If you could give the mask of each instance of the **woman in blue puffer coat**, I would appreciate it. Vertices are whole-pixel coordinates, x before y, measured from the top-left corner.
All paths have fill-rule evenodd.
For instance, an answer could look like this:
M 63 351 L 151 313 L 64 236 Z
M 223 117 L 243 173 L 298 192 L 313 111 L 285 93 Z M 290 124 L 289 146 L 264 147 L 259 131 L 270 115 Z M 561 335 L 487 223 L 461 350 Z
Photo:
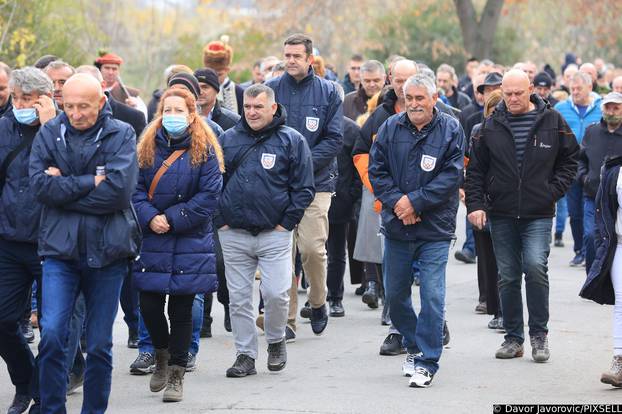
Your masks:
M 143 134 L 137 149 L 140 173 L 133 201 L 144 236 L 141 252 L 134 265 L 134 284 L 140 292 L 140 310 L 156 352 L 156 368 L 150 382 L 150 391 L 157 392 L 165 388 L 163 401 L 181 401 L 183 394 L 183 380 L 192 333 L 192 306 L 195 294 L 212 292 L 217 289 L 216 262 L 213 241 L 212 215 L 217 207 L 222 185 L 223 155 L 216 137 L 197 112 L 195 98 L 190 92 L 180 89 L 169 89 L 162 96 L 156 117 Z M 170 332 L 164 312 L 164 306 L 167 294 Z

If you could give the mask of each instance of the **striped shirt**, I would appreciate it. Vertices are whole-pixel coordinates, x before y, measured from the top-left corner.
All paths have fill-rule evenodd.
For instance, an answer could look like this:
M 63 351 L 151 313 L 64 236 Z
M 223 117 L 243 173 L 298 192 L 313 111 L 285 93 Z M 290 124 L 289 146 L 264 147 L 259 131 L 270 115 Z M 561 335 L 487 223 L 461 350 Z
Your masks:
M 517 115 L 508 114 L 508 119 L 515 143 L 517 163 L 519 171 L 521 171 L 524 154 L 527 144 L 528 136 L 529 132 L 535 121 L 537 116 L 537 109 L 529 112 Z

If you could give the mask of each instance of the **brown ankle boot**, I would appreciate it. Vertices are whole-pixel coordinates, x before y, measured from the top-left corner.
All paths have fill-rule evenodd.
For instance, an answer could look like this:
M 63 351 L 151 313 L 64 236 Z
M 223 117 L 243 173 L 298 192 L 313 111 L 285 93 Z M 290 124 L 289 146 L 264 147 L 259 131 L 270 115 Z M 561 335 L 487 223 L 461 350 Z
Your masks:
M 622 387 L 622 356 L 614 356 L 612 362 L 611 368 L 606 372 L 601 375 L 601 383 L 609 384 L 615 387 Z
M 173 365 L 172 364 L 169 368 L 168 380 L 167 381 L 166 388 L 163 395 L 163 402 L 177 402 L 182 401 L 183 397 L 183 380 L 185 372 L 185 367 Z
M 166 387 L 168 374 L 169 369 L 168 364 L 170 356 L 168 349 L 155 349 L 155 359 L 156 363 L 155 370 L 150 380 L 150 390 L 153 392 L 158 392 Z

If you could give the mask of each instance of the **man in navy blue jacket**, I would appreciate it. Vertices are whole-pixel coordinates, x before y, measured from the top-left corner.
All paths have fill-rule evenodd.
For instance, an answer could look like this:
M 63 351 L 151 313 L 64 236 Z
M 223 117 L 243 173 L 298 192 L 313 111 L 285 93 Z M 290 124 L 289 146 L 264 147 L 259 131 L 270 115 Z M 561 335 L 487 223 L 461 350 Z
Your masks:
M 0 177 L 0 256 L 0 299 L 0 356 L 6 363 L 11 380 L 17 392 L 8 413 L 23 413 L 28 407 L 31 400 L 31 392 L 29 388 L 34 366 L 33 355 L 18 327 L 18 322 L 29 306 L 30 298 L 30 290 L 34 280 L 40 281 L 41 273 L 40 259 L 37 253 L 37 244 L 41 207 L 30 188 L 28 174 L 29 156 L 34 137 L 43 124 L 56 116 L 52 95 L 53 86 L 51 80 L 40 70 L 33 67 L 28 67 L 11 72 L 12 76 L 8 84 L 12 96 L 13 106 L 0 120 Z
M 401 334 L 408 353 L 402 368 L 403 375 L 411 376 L 410 386 L 428 388 L 437 370 L 443 344 L 445 273 L 450 243 L 454 237 L 458 199 L 458 189 L 462 176 L 465 139 L 461 126 L 456 119 L 437 110 L 435 106 L 438 96 L 434 82 L 424 75 L 418 74 L 409 78 L 404 85 L 406 112 L 394 115 L 381 126 L 370 152 L 369 176 L 375 195 L 382 203 L 382 222 L 381 231 L 385 237 L 385 248 L 383 264 L 385 273 L 385 294 L 390 305 L 391 320 Z M 418 262 L 420 270 L 421 311 L 418 316 L 414 312 L 411 299 L 412 269 L 414 260 Z
M 227 377 L 242 377 L 256 373 L 257 340 L 252 299 L 255 273 L 258 268 L 262 278 L 260 288 L 265 307 L 264 328 L 268 345 L 268 370 L 279 371 L 286 365 L 285 334 L 288 313 L 292 268 L 292 232 L 301 219 L 315 194 L 311 153 L 305 140 L 299 133 L 285 125 L 286 112 L 275 100 L 273 89 L 257 83 L 245 89 L 243 117 L 239 123 L 220 137 L 225 160 L 225 185 L 214 224 L 217 228 L 224 258 L 227 285 L 229 290 L 231 323 L 238 357 L 232 367 L 227 370 Z
M 336 187 L 338 171 L 336 157 L 341 149 L 343 141 L 343 108 L 342 101 L 334 84 L 314 74 L 311 64 L 313 60 L 313 49 L 312 40 L 304 34 L 293 34 L 284 41 L 284 60 L 286 64 L 286 73 L 279 77 L 270 80 L 265 84 L 275 91 L 276 101 L 287 110 L 287 125 L 302 134 L 305 138 L 311 150 L 316 191 L 316 196 L 304 215 L 295 232 L 296 243 L 301 255 L 304 273 L 310 287 L 308 300 L 310 308 L 305 307 L 300 316 L 310 317 L 313 332 L 318 335 L 324 331 L 328 321 L 328 317 L 325 304 L 327 293 L 327 262 L 326 243 L 328 236 L 328 214 L 332 195 Z M 289 323 L 295 331 L 295 316 L 296 308 L 290 307 Z M 292 288 L 296 283 L 294 278 Z
M 135 134 L 130 125 L 113 119 L 100 84 L 90 74 L 75 74 L 63 86 L 64 113 L 43 125 L 35 139 L 30 159 L 29 173 L 32 189 L 39 202 L 43 204 L 40 223 L 38 254 L 44 258 L 42 281 L 42 334 L 39 359 L 40 400 L 42 412 L 65 412 L 67 378 L 64 360 L 69 324 L 76 299 L 80 291 L 84 294 L 87 318 L 86 337 L 88 353 L 84 385 L 83 412 L 104 412 L 107 407 L 111 384 L 112 362 L 112 329 L 118 307 L 122 283 L 128 268 L 128 261 L 139 252 L 140 234 L 131 205 L 131 197 L 137 181 L 136 143 Z

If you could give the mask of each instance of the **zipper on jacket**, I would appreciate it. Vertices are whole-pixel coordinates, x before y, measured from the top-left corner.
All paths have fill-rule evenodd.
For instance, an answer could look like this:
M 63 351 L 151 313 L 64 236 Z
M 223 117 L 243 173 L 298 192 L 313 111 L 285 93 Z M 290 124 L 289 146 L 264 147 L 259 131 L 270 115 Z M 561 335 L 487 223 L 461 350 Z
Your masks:
M 521 191 L 522 185 L 522 181 L 524 174 L 525 167 L 529 145 L 527 144 L 525 147 L 525 151 L 523 155 L 523 161 L 520 170 L 518 170 L 518 166 L 516 160 L 516 146 L 513 133 L 510 127 L 503 122 L 497 120 L 510 134 L 510 135 L 514 149 L 515 162 L 518 178 L 518 208 L 516 218 L 519 219 L 521 218 L 520 214 L 521 210 L 522 195 Z M 532 133 L 533 130 L 533 147 L 535 147 L 537 143 L 537 136 L 535 133 L 536 129 L 542 121 L 544 117 L 542 113 L 540 113 L 535 120 L 529 132 Z

